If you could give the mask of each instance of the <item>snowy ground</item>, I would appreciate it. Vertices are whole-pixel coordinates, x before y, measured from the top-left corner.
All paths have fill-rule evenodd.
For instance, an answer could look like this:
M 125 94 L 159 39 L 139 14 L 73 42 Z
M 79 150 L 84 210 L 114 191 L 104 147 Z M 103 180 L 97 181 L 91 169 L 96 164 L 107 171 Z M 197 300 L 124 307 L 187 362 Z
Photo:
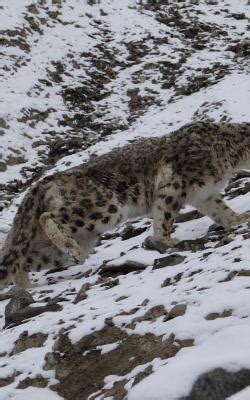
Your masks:
M 4 241 L 18 204 L 31 183 L 43 175 L 87 161 L 92 154 L 100 154 L 142 136 L 160 136 L 192 120 L 249 121 L 250 90 L 246 52 L 248 7 L 245 0 L 227 0 L 213 5 L 201 0 L 197 6 L 187 2 L 156 2 L 128 0 L 111 0 L 103 2 L 71 0 L 65 1 L 24 1 L 2 0 L 0 7 L 0 26 L 2 30 L 0 112 L 0 244 Z M 214 230 L 207 234 L 212 221 L 205 217 L 176 224 L 174 236 L 181 240 L 193 240 L 196 247 L 175 250 L 183 259 L 177 265 L 154 269 L 155 260 L 166 256 L 143 248 L 142 243 L 151 230 L 150 219 L 132 221 L 133 227 L 147 229 L 142 233 L 123 241 L 120 235 L 125 226 L 117 228 L 112 238 L 103 240 L 83 266 L 74 266 L 63 272 L 31 274 L 37 287 L 30 291 L 36 301 L 45 304 L 57 297 L 62 311 L 44 313 L 17 326 L 4 329 L 4 309 L 9 300 L 0 300 L 0 400 L 33 398 L 53 400 L 62 399 L 84 399 L 175 400 L 187 397 L 200 374 L 219 368 L 234 372 L 250 368 L 249 250 L 249 227 L 243 225 L 229 234 Z M 228 195 L 229 204 L 240 213 L 249 209 L 250 194 L 242 190 L 249 185 L 249 178 L 242 178 Z M 102 264 L 122 266 L 127 261 L 143 263 L 146 268 L 138 272 L 101 274 L 98 270 Z M 25 331 L 29 336 L 44 334 L 45 339 L 41 345 L 14 352 L 16 341 Z M 72 377 L 70 351 L 76 351 L 80 358 L 79 371 L 75 367 L 76 383 Z M 233 400 L 248 400 L 250 396 L 250 386 L 227 399 Z M 81 369 L 84 362 L 96 378 L 84 375 L 86 390 L 81 385 Z M 46 369 L 46 353 L 56 353 L 59 361 Z M 87 282 L 86 298 L 74 303 L 76 295 Z M 152 351 L 140 346 L 139 336 L 148 338 Z M 60 347 L 65 335 L 69 337 L 71 346 Z M 119 357 L 126 359 L 126 352 L 131 355 L 123 367 Z M 133 348 L 130 341 L 135 337 L 139 348 Z M 81 351 L 84 337 L 91 341 Z M 107 374 L 102 364 L 102 359 L 106 362 Z

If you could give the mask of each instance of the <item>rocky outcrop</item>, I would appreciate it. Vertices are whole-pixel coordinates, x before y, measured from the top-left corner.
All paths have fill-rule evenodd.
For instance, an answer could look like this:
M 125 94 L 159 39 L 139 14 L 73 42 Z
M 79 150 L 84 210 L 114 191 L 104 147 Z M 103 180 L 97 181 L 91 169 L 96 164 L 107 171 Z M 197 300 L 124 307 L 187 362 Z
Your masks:
M 249 386 L 250 382 L 250 370 L 246 369 L 241 370 L 236 372 L 232 372 L 219 368 L 201 375 L 195 383 L 193 387 L 189 396 L 182 399 L 183 400 L 220 400 L 225 399 L 232 395 Z

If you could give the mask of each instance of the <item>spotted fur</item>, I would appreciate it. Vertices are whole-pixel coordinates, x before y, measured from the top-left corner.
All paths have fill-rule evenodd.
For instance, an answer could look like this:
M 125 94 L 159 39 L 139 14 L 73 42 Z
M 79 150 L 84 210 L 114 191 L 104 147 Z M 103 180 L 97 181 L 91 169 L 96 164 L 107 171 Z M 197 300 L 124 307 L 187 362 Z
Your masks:
M 0 264 L 0 282 L 12 280 L 19 286 L 25 287 L 29 285 L 28 271 L 32 270 L 39 271 L 44 268 L 57 268 L 83 262 L 97 242 L 99 234 L 134 216 L 152 215 L 154 234 L 148 241 L 156 246 L 160 244 L 165 248 L 174 244 L 170 237 L 173 223 L 181 207 L 186 204 L 192 205 L 218 223 L 228 227 L 249 220 L 249 214 L 237 214 L 227 206 L 220 193 L 235 170 L 250 166 L 250 123 L 236 124 L 194 123 L 185 126 L 169 135 L 158 138 L 141 139 L 134 143 L 112 151 L 89 162 L 45 178 L 32 187 L 21 203 L 3 249 Z

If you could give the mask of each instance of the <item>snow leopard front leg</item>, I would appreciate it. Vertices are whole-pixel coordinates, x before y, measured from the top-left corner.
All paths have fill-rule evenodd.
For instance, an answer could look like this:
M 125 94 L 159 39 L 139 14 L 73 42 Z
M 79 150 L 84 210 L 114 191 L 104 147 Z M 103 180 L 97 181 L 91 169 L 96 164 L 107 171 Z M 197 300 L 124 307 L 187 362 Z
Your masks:
M 164 253 L 169 247 L 173 247 L 177 244 L 177 240 L 170 237 L 173 230 L 173 225 L 174 221 L 178 214 L 180 209 L 185 202 L 186 197 L 186 193 L 183 187 L 183 182 L 176 180 L 171 183 L 166 184 L 164 187 L 160 187 L 155 195 L 155 199 L 153 203 L 152 211 L 153 221 L 153 229 L 154 231 L 153 236 L 149 236 L 144 243 L 147 248 L 157 250 L 161 253 Z

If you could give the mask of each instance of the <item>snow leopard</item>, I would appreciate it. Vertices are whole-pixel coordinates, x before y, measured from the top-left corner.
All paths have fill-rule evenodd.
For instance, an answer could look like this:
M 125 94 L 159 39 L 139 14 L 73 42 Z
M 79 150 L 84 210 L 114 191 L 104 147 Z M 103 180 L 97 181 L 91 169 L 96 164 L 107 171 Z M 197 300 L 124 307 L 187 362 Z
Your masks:
M 174 222 L 181 208 L 188 204 L 227 229 L 250 220 L 250 212 L 238 214 L 225 203 L 222 192 L 234 172 L 244 168 L 250 168 L 250 123 L 227 123 L 195 122 L 186 125 L 169 134 L 157 137 L 142 138 L 123 147 L 117 148 L 106 154 L 93 158 L 87 162 L 44 178 L 31 187 L 18 208 L 14 221 L 2 250 L 0 261 L 0 283 L 12 282 L 17 285 L 25 288 L 30 286 L 29 271 L 38 271 L 45 269 L 63 268 L 78 263 L 82 264 L 97 243 L 100 234 L 131 218 L 148 215 L 153 219 L 153 235 L 145 239 L 145 246 L 163 252 L 176 244 L 171 237 Z

